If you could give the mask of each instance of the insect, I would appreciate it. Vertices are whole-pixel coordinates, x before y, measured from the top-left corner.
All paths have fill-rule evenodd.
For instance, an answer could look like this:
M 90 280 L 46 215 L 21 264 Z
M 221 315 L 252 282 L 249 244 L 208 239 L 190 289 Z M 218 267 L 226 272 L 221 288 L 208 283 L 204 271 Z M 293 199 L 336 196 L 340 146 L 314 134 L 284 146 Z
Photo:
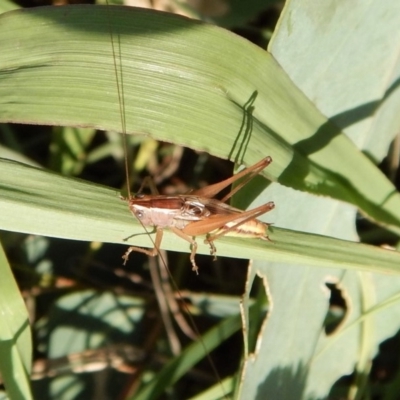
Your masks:
M 269 202 L 253 210 L 245 211 L 232 207 L 225 203 L 230 198 L 242 187 L 271 163 L 273 158 L 267 156 L 254 165 L 223 181 L 182 195 L 169 196 L 157 195 L 146 195 L 139 193 L 133 196 L 130 194 L 127 149 L 125 114 L 125 103 L 123 87 L 122 64 L 118 67 L 117 56 L 112 29 L 109 20 L 109 27 L 114 67 L 119 103 L 119 107 L 125 152 L 125 168 L 128 192 L 128 198 L 121 198 L 128 202 L 130 211 L 140 222 L 145 227 L 149 226 L 155 228 L 156 232 L 153 249 L 146 249 L 134 246 L 130 246 L 122 257 L 125 265 L 133 251 L 139 252 L 154 257 L 159 253 L 163 235 L 163 229 L 167 228 L 171 230 L 178 236 L 190 243 L 191 248 L 190 259 L 193 270 L 198 274 L 198 267 L 195 261 L 195 257 L 198 246 L 195 237 L 201 235 L 206 235 L 205 243 L 210 246 L 210 254 L 216 258 L 216 248 L 213 241 L 223 236 L 236 236 L 269 240 L 267 232 L 269 224 L 256 220 L 259 216 L 275 208 L 274 202 Z M 232 190 L 221 200 L 213 199 L 219 192 L 241 178 L 244 178 L 242 182 Z
M 143 253 L 153 257 L 157 255 L 162 241 L 163 229 L 168 228 L 178 236 L 190 243 L 191 249 L 190 259 L 193 271 L 198 272 L 198 267 L 195 260 L 197 248 L 196 236 L 206 235 L 205 243 L 210 246 L 210 254 L 216 258 L 216 248 L 213 241 L 223 236 L 235 236 L 249 238 L 258 238 L 264 240 L 269 240 L 267 232 L 269 224 L 258 221 L 257 217 L 275 208 L 274 202 L 269 202 L 252 210 L 243 211 L 224 203 L 251 179 L 269 165 L 272 161 L 272 157 L 266 157 L 254 165 L 223 181 L 185 194 L 172 196 L 164 195 L 146 195 L 139 193 L 124 200 L 128 201 L 130 212 L 145 226 L 155 227 L 156 233 L 153 249 L 146 249 L 134 246 L 129 247 L 123 256 L 125 265 L 128 260 L 130 253 L 134 251 Z M 243 182 L 224 197 L 221 201 L 212 198 L 229 185 L 242 178 L 244 178 Z
M 139 252 L 152 257 L 159 255 L 164 229 L 169 229 L 182 239 L 188 242 L 191 248 L 190 259 L 194 271 L 199 271 L 195 259 L 197 248 L 196 236 L 205 235 L 205 242 L 209 245 L 211 254 L 215 259 L 217 251 L 214 242 L 222 236 L 241 236 L 249 238 L 258 238 L 262 240 L 269 240 L 267 232 L 268 225 L 256 219 L 261 215 L 273 209 L 274 203 L 270 202 L 255 209 L 247 211 L 240 210 L 225 203 L 251 179 L 258 174 L 272 162 L 271 157 L 266 157 L 254 165 L 223 181 L 185 194 L 170 196 L 154 194 L 150 195 L 145 195 L 140 192 L 134 195 L 130 195 L 128 183 L 128 197 L 124 199 L 127 203 L 132 214 L 141 222 L 144 227 L 154 227 L 156 232 L 153 249 L 146 249 L 134 246 L 129 247 L 123 255 L 124 264 L 126 264 L 132 252 Z M 122 72 L 122 65 L 118 66 L 118 62 L 122 64 L 114 47 L 113 31 L 110 23 L 110 33 L 121 120 L 121 125 L 125 150 L 125 161 L 126 179 L 129 183 L 126 131 L 124 113 L 124 98 Z M 177 295 L 194 331 L 197 341 L 201 342 L 204 354 L 208 358 L 210 366 L 220 386 L 223 397 L 227 398 L 226 391 L 223 387 L 219 374 L 213 361 L 209 355 L 209 349 L 203 340 L 182 295 L 177 289 Z M 214 198 L 220 191 L 239 180 L 241 181 L 231 192 L 219 201 Z M 172 278 L 164 259 L 160 255 L 160 260 L 168 274 Z M 172 314 L 176 317 L 179 311 Z M 158 303 L 166 303 L 165 299 Z M 172 279 L 172 285 L 177 287 Z M 116 45 L 119 39 L 115 38 Z

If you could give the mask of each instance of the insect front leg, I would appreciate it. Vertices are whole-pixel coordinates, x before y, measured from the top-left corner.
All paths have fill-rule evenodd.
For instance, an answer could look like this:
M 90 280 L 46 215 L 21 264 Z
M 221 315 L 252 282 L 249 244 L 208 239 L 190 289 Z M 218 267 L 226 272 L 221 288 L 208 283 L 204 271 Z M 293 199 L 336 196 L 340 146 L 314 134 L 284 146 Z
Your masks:
M 194 237 L 189 236 L 182 232 L 181 230 L 171 226 L 171 230 L 178 236 L 185 240 L 191 244 L 191 250 L 190 259 L 192 266 L 192 270 L 196 272 L 197 276 L 198 275 L 198 271 L 199 269 L 195 261 L 195 257 L 197 250 L 197 243 L 194 238 Z
M 163 229 L 158 227 L 156 227 L 156 236 L 154 241 L 154 245 L 153 249 L 147 249 L 134 246 L 130 246 L 127 250 L 122 257 L 124 261 L 122 265 L 125 265 L 129 258 L 130 253 L 134 251 L 142 253 L 152 257 L 154 257 L 159 254 L 159 251 L 162 240 L 163 234 Z

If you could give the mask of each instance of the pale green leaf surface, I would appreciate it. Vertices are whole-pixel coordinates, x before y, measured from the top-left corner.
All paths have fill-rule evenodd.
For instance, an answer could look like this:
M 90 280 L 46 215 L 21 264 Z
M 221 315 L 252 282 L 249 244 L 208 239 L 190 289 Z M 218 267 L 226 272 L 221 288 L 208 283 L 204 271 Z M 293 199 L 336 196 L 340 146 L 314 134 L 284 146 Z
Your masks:
M 10 399 L 33 399 L 30 388 L 29 375 L 31 369 L 32 353 L 31 333 L 29 323 L 28 314 L 25 305 L 18 287 L 15 281 L 9 265 L 1 245 L 0 246 L 0 273 L 1 277 L 0 292 L 0 313 L 1 317 L 0 332 L 0 372 L 8 394 Z
M 335 359 L 337 352 L 330 353 L 321 358 L 325 368 L 312 370 L 326 372 L 310 379 L 312 361 L 321 338 L 321 328 L 328 310 L 328 289 L 324 286 L 327 281 L 338 281 L 345 272 L 335 269 L 322 269 L 318 271 L 306 265 L 301 266 L 288 263 L 270 263 L 263 261 L 255 261 L 252 269 L 267 281 L 267 292 L 271 303 L 270 312 L 259 335 L 257 351 L 248 357 L 244 367 L 242 384 L 239 398 L 279 398 L 292 399 L 307 398 L 314 393 L 313 382 L 318 386 L 318 393 L 326 394 L 334 380 L 354 366 L 357 341 L 352 341 L 351 351 L 346 355 Z M 272 185 L 257 200 L 253 206 L 273 198 L 279 205 L 276 211 L 276 221 L 278 225 L 350 239 L 355 237 L 355 211 L 354 207 L 332 199 L 317 197 Z M 359 275 L 354 271 L 345 271 L 347 279 Z M 247 285 L 246 294 L 251 288 Z M 357 292 L 348 292 L 347 296 Z M 359 302 L 357 297 L 352 300 Z M 337 359 L 341 364 L 336 364 Z
M 375 355 L 379 343 L 397 332 L 400 308 L 397 294 L 400 287 L 400 279 L 382 274 L 369 274 L 329 269 L 317 272 L 313 268 L 274 263 L 270 266 L 256 261 L 254 268 L 268 281 L 268 290 L 273 306 L 264 330 L 260 332 L 258 353 L 247 360 L 242 391 L 243 398 L 266 398 L 305 399 L 326 397 L 333 383 L 342 375 L 352 373 L 355 366 L 363 373 L 368 373 L 371 359 Z M 398 98 L 391 83 L 397 76 L 398 65 L 393 64 L 393 57 L 397 58 L 397 41 L 393 40 L 393 28 L 398 25 L 399 14 L 391 2 L 365 2 L 348 12 L 348 3 L 328 3 L 315 7 L 315 3 L 304 1 L 288 1 L 270 49 L 298 85 L 327 115 L 333 116 L 360 146 L 378 159 L 382 158 L 394 133 L 393 126 L 398 126 Z M 282 208 L 276 215 L 278 225 L 351 239 L 354 235 L 355 210 L 340 203 L 315 199 L 285 190 L 268 187 L 268 198 L 273 198 Z M 349 307 L 345 322 L 334 334 L 327 336 L 321 329 L 328 310 L 329 292 L 325 286 L 327 282 L 336 283 Z M 365 104 L 365 99 L 379 99 Z M 358 121 L 350 130 L 346 128 Z
M 340 376 L 352 373 L 355 366 L 359 363 L 360 372 L 368 372 L 368 367 L 381 342 L 398 331 L 398 323 L 400 312 L 399 296 L 400 280 L 386 275 L 328 269 L 317 271 L 313 268 L 275 263 L 269 266 L 256 262 L 254 268 L 268 281 L 268 292 L 271 297 L 272 307 L 264 329 L 260 333 L 258 351 L 248 359 L 245 367 L 242 391 L 243 398 L 257 398 L 256 394 L 264 398 L 306 399 L 326 397 L 332 385 Z M 329 292 L 325 286 L 326 283 L 335 283 L 345 298 L 348 308 L 345 322 L 332 334 L 326 335 L 321 327 L 328 311 Z
M 378 351 L 378 346 L 389 337 L 395 335 L 399 330 L 400 303 L 399 295 L 400 283 L 399 279 L 392 279 L 388 276 L 375 274 L 356 273 L 348 271 L 339 277 L 338 285 L 346 299 L 349 307 L 345 322 L 331 337 L 321 334 L 315 349 L 312 353 L 310 373 L 307 385 L 307 391 L 321 395 L 329 391 L 330 385 L 334 382 L 335 378 L 346 372 L 351 373 L 356 365 L 360 373 L 368 373 L 371 361 Z
M 360 153 L 345 136 L 318 111 L 293 84 L 282 69 L 269 54 L 235 35 L 216 27 L 171 15 L 139 9 L 80 6 L 47 8 L 11 12 L 1 15 L 0 38 L 2 51 L 0 70 L 0 121 L 98 127 L 121 131 L 120 111 L 110 37 L 112 30 L 117 54 L 117 64 L 121 61 L 125 104 L 126 128 L 129 133 L 136 133 L 206 151 L 221 157 L 244 158 L 249 165 L 268 154 L 275 160 L 265 174 L 287 186 L 344 200 L 355 204 L 372 217 L 398 231 L 400 224 L 400 197 L 381 172 Z
M 56 174 L 23 165 L 12 161 L 0 160 L 0 206 L 2 213 L 0 228 L 5 230 L 38 234 L 53 237 L 80 240 L 127 244 L 139 246 L 152 247 L 149 236 L 144 233 L 143 228 L 129 212 L 127 204 L 120 200 L 118 191 L 79 180 L 60 176 Z M 353 268 L 377 272 L 399 273 L 400 256 L 398 252 L 381 249 L 371 246 L 314 235 L 270 227 L 271 242 L 254 239 L 224 238 L 218 239 L 217 248 L 218 255 L 225 256 L 284 262 L 290 262 L 318 266 L 335 266 L 343 268 Z M 188 252 L 189 248 L 188 243 L 182 240 L 177 240 L 176 236 L 166 230 L 161 248 L 169 250 Z M 210 249 L 199 239 L 199 253 L 208 254 Z M 272 212 L 265 217 L 270 221 L 273 216 Z M 129 241 L 123 240 L 132 235 Z
M 312 0 L 292 0 L 285 3 L 286 7 L 270 44 L 269 49 L 291 78 L 323 113 L 334 120 L 358 146 L 379 161 L 387 154 L 388 146 L 398 132 L 400 121 L 400 92 L 399 88 L 400 76 L 399 46 L 400 38 L 400 3 L 395 0 L 377 0 L 361 2 L 356 6 L 350 2 L 329 2 L 317 7 Z
M 333 353 L 326 354 L 323 358 L 325 375 L 321 374 L 312 379 L 306 377 L 312 374 L 309 366 L 321 335 L 321 328 L 328 310 L 328 289 L 323 290 L 326 278 L 338 280 L 343 273 L 339 270 L 328 269 L 316 271 L 308 266 L 295 266 L 288 263 L 270 263 L 258 261 L 253 264 L 251 271 L 256 272 L 264 278 L 268 284 L 268 292 L 272 305 L 263 329 L 259 335 L 259 346 L 256 353 L 247 358 L 244 370 L 240 398 L 272 398 L 299 399 L 304 392 L 306 397 L 314 391 L 307 391 L 314 381 L 320 393 L 326 393 L 327 386 L 335 380 L 334 370 L 338 376 L 348 371 L 355 363 L 354 345 L 346 358 L 341 356 L 342 364 L 334 365 L 337 361 L 330 358 Z M 274 222 L 281 227 L 322 234 L 349 240 L 355 240 L 357 236 L 355 228 L 356 210 L 354 206 L 332 199 L 313 196 L 307 193 L 295 191 L 272 183 L 251 206 L 252 207 L 273 199 L 278 206 L 274 213 Z M 347 270 L 346 276 L 358 274 Z M 246 286 L 247 296 L 251 287 Z M 343 360 L 351 362 L 350 367 Z

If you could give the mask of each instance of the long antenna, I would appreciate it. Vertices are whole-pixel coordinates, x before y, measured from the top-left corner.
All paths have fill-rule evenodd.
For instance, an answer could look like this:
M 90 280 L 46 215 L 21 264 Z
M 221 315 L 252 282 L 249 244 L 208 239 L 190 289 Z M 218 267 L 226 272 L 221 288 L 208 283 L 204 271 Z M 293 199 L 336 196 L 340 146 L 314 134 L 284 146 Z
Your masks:
M 108 11 L 108 24 L 111 43 L 114 67 L 115 78 L 117 86 L 117 90 L 119 109 L 120 118 L 123 140 L 124 153 L 125 155 L 124 160 L 126 179 L 126 183 L 128 195 L 128 199 L 131 199 L 129 164 L 130 164 L 127 140 L 126 121 L 125 104 L 125 100 L 123 76 L 122 50 L 121 47 L 120 35 L 117 35 L 118 50 L 119 58 L 118 56 L 119 63 L 118 67 L 117 60 L 117 54 L 114 41 L 114 35 L 111 22 L 111 16 Z M 108 0 L 106 0 L 107 7 L 110 7 Z
M 118 98 L 121 126 L 123 137 L 123 144 L 125 156 L 125 165 L 126 181 L 128 196 L 128 202 L 131 198 L 129 169 L 129 162 L 127 138 L 125 107 L 125 100 L 123 80 L 122 55 L 120 36 L 117 34 L 118 51 L 119 67 L 117 61 L 117 54 L 116 47 L 114 43 L 114 34 L 111 21 L 111 15 L 109 10 L 108 12 L 108 25 L 111 42 L 115 76 L 117 87 Z M 201 337 L 201 335 L 192 315 L 182 296 L 161 252 L 157 249 L 159 257 L 167 271 L 173 286 L 177 293 L 186 311 L 191 324 L 195 333 L 200 339 L 205 355 L 218 382 L 221 388 L 224 398 L 228 398 L 223 387 L 221 378 L 205 344 Z M 138 219 L 144 230 L 148 235 L 154 246 L 156 246 L 154 240 L 144 224 Z M 110 7 L 108 0 L 106 0 L 107 7 Z

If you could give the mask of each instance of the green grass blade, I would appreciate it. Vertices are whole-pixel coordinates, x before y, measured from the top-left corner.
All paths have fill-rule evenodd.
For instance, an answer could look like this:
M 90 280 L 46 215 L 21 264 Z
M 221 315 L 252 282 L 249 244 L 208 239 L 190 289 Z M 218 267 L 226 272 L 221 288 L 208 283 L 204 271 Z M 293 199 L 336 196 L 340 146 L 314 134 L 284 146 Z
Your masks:
M 143 228 L 128 210 L 127 204 L 120 200 L 117 190 L 85 182 L 81 180 L 69 178 L 14 162 L 0 159 L 0 207 L 2 211 L 0 222 L 0 229 L 69 239 L 138 245 L 152 248 L 152 243 Z M 221 238 L 216 243 L 218 255 L 224 256 L 310 265 L 321 267 L 325 266 L 383 272 L 400 273 L 400 253 L 362 244 L 288 230 L 270 227 L 271 243 L 255 239 Z M 174 234 L 166 230 L 162 244 L 163 248 L 176 251 L 189 252 L 189 246 L 185 241 L 176 239 Z M 199 246 L 198 253 L 209 254 L 209 248 L 198 239 Z M 123 240 L 131 236 L 129 241 Z
M 31 367 L 32 347 L 29 320 L 25 305 L 19 289 L 15 281 L 1 244 L 0 245 L 0 273 L 1 277 L 0 292 L 0 312 L 1 316 L 0 333 L 0 372 L 8 395 L 11 400 L 32 399 L 29 376 Z

